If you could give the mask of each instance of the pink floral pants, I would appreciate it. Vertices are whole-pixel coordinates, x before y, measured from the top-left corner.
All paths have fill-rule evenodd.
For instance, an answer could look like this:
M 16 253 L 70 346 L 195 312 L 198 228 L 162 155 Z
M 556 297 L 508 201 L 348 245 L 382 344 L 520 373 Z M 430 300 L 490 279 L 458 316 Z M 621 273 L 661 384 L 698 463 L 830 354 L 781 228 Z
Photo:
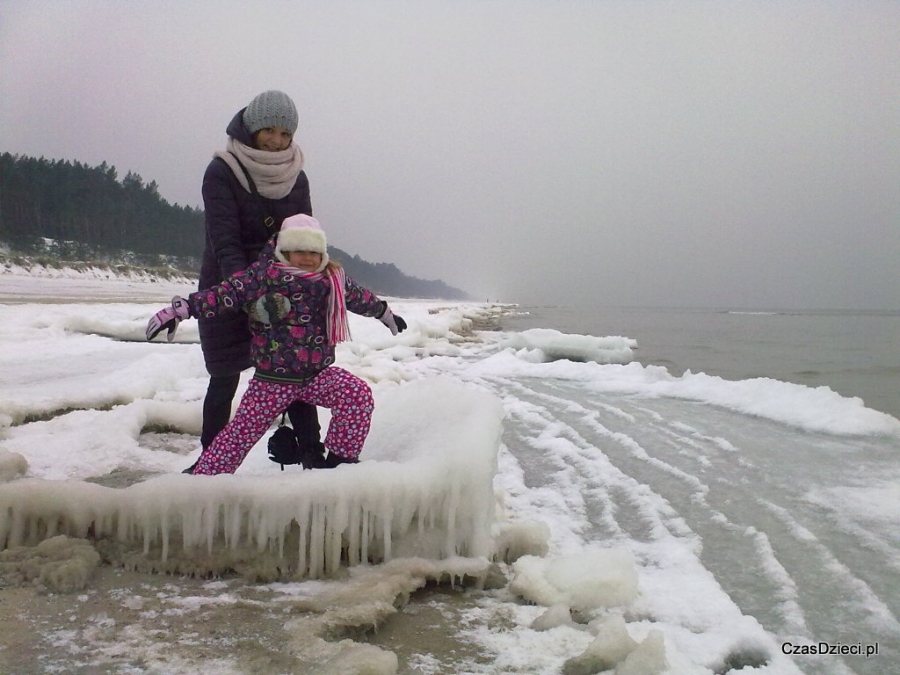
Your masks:
M 277 417 L 293 402 L 299 400 L 332 410 L 332 416 L 324 442 L 329 451 L 346 458 L 356 459 L 360 453 L 369 430 L 374 404 L 372 393 L 367 383 L 342 368 L 332 366 L 325 369 L 311 381 L 305 385 L 276 383 L 253 378 L 242 398 L 234 417 L 201 455 L 192 474 L 208 475 L 235 472 L 251 449 L 263 436 Z

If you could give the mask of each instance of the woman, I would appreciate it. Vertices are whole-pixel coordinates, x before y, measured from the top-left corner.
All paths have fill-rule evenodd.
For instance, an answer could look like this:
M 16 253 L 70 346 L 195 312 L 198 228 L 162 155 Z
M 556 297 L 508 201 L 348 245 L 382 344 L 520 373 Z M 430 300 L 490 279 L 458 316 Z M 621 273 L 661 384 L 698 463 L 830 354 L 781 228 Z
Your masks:
M 292 100 L 284 92 L 271 90 L 258 95 L 233 117 L 226 130 L 228 139 L 225 151 L 216 153 L 206 170 L 202 185 L 205 214 L 205 246 L 199 280 L 199 289 L 209 288 L 255 263 L 266 241 L 278 232 L 284 219 L 295 214 L 312 214 L 308 179 L 303 170 L 304 157 L 292 138 L 298 126 L 298 113 Z M 200 318 L 199 325 L 200 342 L 210 379 L 203 406 L 201 444 L 204 451 L 230 420 L 232 403 L 242 371 L 250 367 L 250 334 L 247 315 L 242 312 Z M 289 407 L 288 413 L 301 448 L 321 448 L 316 406 L 298 401 Z

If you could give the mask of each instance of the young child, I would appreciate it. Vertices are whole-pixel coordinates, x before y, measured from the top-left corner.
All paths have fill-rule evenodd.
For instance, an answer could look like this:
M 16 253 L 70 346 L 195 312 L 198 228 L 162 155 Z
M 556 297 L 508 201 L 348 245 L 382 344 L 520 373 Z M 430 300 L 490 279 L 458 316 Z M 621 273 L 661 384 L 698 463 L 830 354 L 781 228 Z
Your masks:
M 347 277 L 339 264 L 329 260 L 325 235 L 317 220 L 302 213 L 285 219 L 276 240 L 273 260 L 264 252 L 260 260 L 216 286 L 190 294 L 187 300 L 175 295 L 170 306 L 159 311 L 148 322 L 146 336 L 149 341 L 165 328 L 170 341 L 181 320 L 243 310 L 250 316 L 251 347 L 255 373 L 233 418 L 202 453 L 192 474 L 234 473 L 250 450 L 263 436 L 277 417 L 293 402 L 299 400 L 331 409 L 332 417 L 324 442 L 328 458 L 319 457 L 315 465 L 324 469 L 357 461 L 368 431 L 374 405 L 370 387 L 362 380 L 340 367 L 333 367 L 336 344 L 350 338 L 346 311 L 377 318 L 396 335 L 407 327 L 402 318 L 393 314 L 385 302 Z

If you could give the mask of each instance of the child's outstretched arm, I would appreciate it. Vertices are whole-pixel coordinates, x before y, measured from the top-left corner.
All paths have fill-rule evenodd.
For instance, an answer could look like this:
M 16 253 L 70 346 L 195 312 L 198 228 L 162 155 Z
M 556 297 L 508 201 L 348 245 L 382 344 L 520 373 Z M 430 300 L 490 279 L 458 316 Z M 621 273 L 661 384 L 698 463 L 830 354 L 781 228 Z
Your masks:
M 251 303 L 266 291 L 265 282 L 265 274 L 266 266 L 258 261 L 246 269 L 238 272 L 216 286 L 192 293 L 186 299 L 179 296 L 173 298 L 172 305 L 159 311 L 149 320 L 146 332 L 147 341 L 152 340 L 164 328 L 168 328 L 167 339 L 171 343 L 179 322 L 188 318 L 208 317 L 223 312 L 232 312 L 241 311 L 247 303 Z
M 401 317 L 392 313 L 387 302 L 378 298 L 374 293 L 347 277 L 345 283 L 346 303 L 349 310 L 359 315 L 373 317 L 382 322 L 391 332 L 395 336 L 407 328 L 405 320 Z
M 163 329 L 167 329 L 167 341 L 171 342 L 177 329 L 179 322 L 185 319 L 190 318 L 191 314 L 189 302 L 176 294 L 173 298 L 170 306 L 159 311 L 149 320 L 146 330 L 146 339 L 149 341 L 156 337 Z
M 382 301 L 383 307 L 382 313 L 375 317 L 384 324 L 391 332 L 395 336 L 407 328 L 407 325 L 405 321 L 401 316 L 393 314 L 388 305 L 385 301 Z

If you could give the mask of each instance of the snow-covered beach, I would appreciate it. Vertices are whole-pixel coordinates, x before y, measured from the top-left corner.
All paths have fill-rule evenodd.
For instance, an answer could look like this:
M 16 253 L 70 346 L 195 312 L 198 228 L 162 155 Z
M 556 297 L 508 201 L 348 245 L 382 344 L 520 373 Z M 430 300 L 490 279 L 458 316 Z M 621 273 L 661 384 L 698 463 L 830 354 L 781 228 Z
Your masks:
M 359 465 L 324 472 L 280 471 L 259 444 L 235 476 L 206 479 L 179 474 L 195 455 L 205 377 L 194 322 L 183 323 L 173 344 L 144 342 L 143 329 L 152 312 L 189 284 L 60 275 L 56 278 L 0 274 L 0 527 L 5 547 L 21 543 L 34 552 L 52 522 L 86 522 L 93 537 L 122 544 L 95 548 L 122 566 L 96 566 L 89 550 L 67 546 L 62 554 L 80 563 L 56 578 L 34 555 L 4 560 L 0 605 L 4 631 L 0 661 L 9 673 L 593 673 L 604 667 L 619 674 L 888 673 L 899 659 L 898 588 L 900 524 L 900 421 L 828 390 L 763 379 L 729 381 L 696 372 L 677 377 L 634 360 L 635 341 L 626 336 L 567 335 L 543 329 L 511 334 L 486 329 L 513 306 L 396 299 L 391 304 L 411 327 L 395 339 L 378 323 L 351 317 L 354 341 L 339 347 L 338 363 L 371 383 L 377 399 L 373 430 Z M 228 541 L 220 538 L 218 517 L 203 517 L 204 508 L 241 519 Z M 281 579 L 280 558 L 315 578 Z M 845 648 L 846 655 L 789 653 L 822 646 Z M 17 583 L 30 574 L 46 589 Z

